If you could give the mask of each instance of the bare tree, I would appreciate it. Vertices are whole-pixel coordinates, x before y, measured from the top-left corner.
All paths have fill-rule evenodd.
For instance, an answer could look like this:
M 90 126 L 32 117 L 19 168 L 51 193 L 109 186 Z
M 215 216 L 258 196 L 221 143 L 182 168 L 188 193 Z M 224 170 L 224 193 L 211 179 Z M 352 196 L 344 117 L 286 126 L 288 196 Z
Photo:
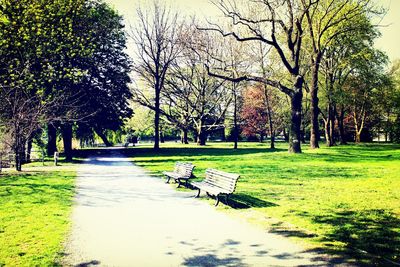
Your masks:
M 188 137 L 189 130 L 194 130 L 192 117 L 195 110 L 190 101 L 193 94 L 192 86 L 193 80 L 195 77 L 195 71 L 196 65 L 194 62 L 186 61 L 185 52 L 184 53 L 179 62 L 175 61 L 171 70 L 171 74 L 166 81 L 166 87 L 163 93 L 163 98 L 164 100 L 162 112 L 165 118 L 181 130 L 181 142 L 184 144 L 189 144 Z
M 271 88 L 265 83 L 263 83 L 265 98 L 266 109 L 268 118 L 268 123 L 271 141 L 270 144 L 271 149 L 275 149 L 275 136 L 274 119 L 272 114 L 273 114 L 271 102 L 272 92 Z M 264 44 L 261 41 L 259 44 L 259 57 L 258 59 L 260 63 L 261 72 L 263 77 L 267 77 L 268 73 L 267 64 L 267 56 L 271 49 L 266 49 Z
M 286 70 L 289 78 L 288 81 L 279 80 L 272 77 L 263 77 L 259 75 L 250 74 L 235 78 L 209 70 L 210 75 L 231 81 L 238 82 L 246 80 L 263 83 L 276 88 L 285 93 L 290 98 L 291 104 L 291 119 L 289 152 L 297 153 L 301 153 L 301 143 L 300 145 L 303 87 L 304 79 L 300 62 L 303 51 L 302 47 L 305 16 L 311 4 L 305 6 L 297 1 L 287 0 L 272 0 L 241 2 L 233 0 L 212 2 L 219 8 L 226 18 L 230 19 L 234 27 L 233 31 L 227 31 L 217 24 L 211 22 L 209 27 L 199 27 L 203 30 L 219 32 L 223 37 L 230 37 L 235 39 L 239 42 L 261 42 L 271 47 L 280 59 L 282 67 Z
M 231 38 L 226 40 L 224 47 L 223 45 L 224 50 L 227 50 L 225 55 L 219 61 L 225 63 L 221 67 L 227 72 L 231 72 L 231 77 L 234 78 L 240 77 L 240 75 L 246 71 L 250 67 L 248 56 L 245 52 L 246 47 L 244 43 L 237 42 Z M 241 100 L 242 95 L 243 83 L 233 82 L 232 80 L 231 84 L 232 96 L 233 120 L 233 131 L 234 149 L 238 149 L 239 133 L 240 135 L 239 123 Z
M 232 98 L 230 92 L 230 88 L 226 87 L 226 82 L 209 76 L 207 70 L 204 65 L 204 62 L 209 63 L 215 61 L 212 50 L 216 48 L 216 40 L 207 34 L 198 32 L 197 34 L 192 34 L 190 40 L 187 44 L 179 60 L 175 61 L 174 67 L 171 75 L 167 82 L 168 88 L 165 92 L 165 99 L 169 99 L 165 104 L 164 113 L 166 117 L 176 122 L 178 117 L 182 117 L 185 124 L 181 126 L 187 127 L 188 118 L 197 134 L 197 142 L 200 146 L 206 144 L 207 135 L 211 132 L 224 127 L 223 121 Z
M 19 72 L 20 77 L 11 85 L 0 84 L 0 100 L 2 104 L 0 107 L 0 129 L 3 129 L 3 135 L 10 136 L 13 138 L 2 140 L 14 151 L 16 171 L 21 171 L 26 147 L 35 132 L 45 124 L 52 121 L 61 121 L 65 118 L 70 118 L 76 109 L 74 102 L 72 97 L 65 95 L 55 95 L 50 99 L 38 93 L 34 93 L 26 87 L 25 81 L 28 77 L 27 68 Z M 55 111 L 60 108 L 67 110 L 62 117 Z
M 131 36 L 137 47 L 137 63 L 133 65 L 135 71 L 146 84 L 154 89 L 153 95 L 146 94 L 142 88 L 134 88 L 133 92 L 135 100 L 143 105 L 152 109 L 155 113 L 154 123 L 155 127 L 155 138 L 154 149 L 159 149 L 160 129 L 160 117 L 161 111 L 160 107 L 161 99 L 161 93 L 164 87 L 166 77 L 172 62 L 179 54 L 181 50 L 180 41 L 182 25 L 178 22 L 178 13 L 173 13 L 166 7 L 154 1 L 152 10 L 143 11 L 140 7 L 137 11 L 138 19 L 138 24 L 136 28 L 132 28 L 132 32 Z

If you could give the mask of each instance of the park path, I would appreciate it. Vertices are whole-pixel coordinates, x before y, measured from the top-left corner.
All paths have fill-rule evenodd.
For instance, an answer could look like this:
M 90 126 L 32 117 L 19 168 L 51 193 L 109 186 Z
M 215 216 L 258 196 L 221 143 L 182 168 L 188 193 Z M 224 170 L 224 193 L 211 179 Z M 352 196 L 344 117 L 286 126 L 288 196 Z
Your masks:
M 194 193 L 178 192 L 162 181 L 147 174 L 145 170 L 131 163 L 116 151 L 111 151 L 108 157 L 90 158 L 87 163 L 82 165 L 78 171 L 76 200 L 72 216 L 73 223 L 71 233 L 65 249 L 64 265 L 69 266 L 225 266 L 275 266 L 326 265 L 317 255 L 304 252 L 302 248 L 283 237 L 265 232 L 246 223 L 236 220 L 221 212 L 206 203 L 193 198 Z

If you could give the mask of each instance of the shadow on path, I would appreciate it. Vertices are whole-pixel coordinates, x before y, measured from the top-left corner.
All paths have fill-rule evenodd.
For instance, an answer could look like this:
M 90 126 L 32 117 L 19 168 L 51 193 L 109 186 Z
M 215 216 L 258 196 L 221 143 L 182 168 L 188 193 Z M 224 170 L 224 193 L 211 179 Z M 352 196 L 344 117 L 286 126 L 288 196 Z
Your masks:
M 101 264 L 101 262 L 96 260 L 92 260 L 92 261 L 81 263 L 74 266 L 75 267 L 84 267 L 97 266 Z
M 73 229 L 67 247 L 68 258 L 66 262 L 72 262 L 73 266 L 91 266 L 95 265 L 116 266 L 126 265 L 134 263 L 138 266 L 295 266 L 305 265 L 310 266 L 326 265 L 330 260 L 324 259 L 324 254 L 308 251 L 279 234 L 269 233 L 229 217 L 208 204 L 193 198 L 191 193 L 177 191 L 159 179 L 149 176 L 147 172 L 130 162 L 115 150 L 110 150 L 107 157 L 105 149 L 102 155 L 86 161 L 78 171 L 76 204 L 73 214 Z M 238 193 L 229 202 L 234 208 L 241 209 L 255 207 L 267 207 L 276 205 L 245 194 Z

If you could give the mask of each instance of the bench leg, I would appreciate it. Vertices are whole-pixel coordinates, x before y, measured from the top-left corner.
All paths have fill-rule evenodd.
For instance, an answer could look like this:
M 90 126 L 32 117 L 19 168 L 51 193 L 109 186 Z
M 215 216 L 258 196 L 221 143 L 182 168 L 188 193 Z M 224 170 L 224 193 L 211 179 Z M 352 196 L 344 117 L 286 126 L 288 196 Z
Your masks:
M 200 188 L 198 188 L 198 192 L 196 196 L 194 197 L 197 198 L 200 196 L 200 190 L 201 192 Z
M 218 195 L 216 195 L 216 202 L 214 206 L 218 206 L 220 200 L 219 199 Z
M 178 179 L 174 181 L 179 183 L 178 184 L 177 188 L 179 188 L 181 185 L 181 181 L 182 180 Z
M 183 186 L 183 181 L 182 183 L 181 179 L 177 179 L 178 184 L 177 188 L 179 188 L 182 184 Z M 188 188 L 188 179 L 184 179 L 185 181 L 185 187 Z
M 166 175 L 167 179 L 166 183 L 168 184 L 170 180 L 170 178 L 171 177 L 167 176 Z

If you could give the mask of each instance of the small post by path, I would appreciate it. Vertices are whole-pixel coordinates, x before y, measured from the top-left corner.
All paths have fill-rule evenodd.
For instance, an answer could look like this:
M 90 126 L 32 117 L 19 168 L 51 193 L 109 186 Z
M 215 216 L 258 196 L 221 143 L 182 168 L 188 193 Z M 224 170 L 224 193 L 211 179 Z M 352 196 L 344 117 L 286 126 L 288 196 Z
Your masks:
M 59 152 L 54 152 L 54 165 L 57 166 L 59 157 Z

